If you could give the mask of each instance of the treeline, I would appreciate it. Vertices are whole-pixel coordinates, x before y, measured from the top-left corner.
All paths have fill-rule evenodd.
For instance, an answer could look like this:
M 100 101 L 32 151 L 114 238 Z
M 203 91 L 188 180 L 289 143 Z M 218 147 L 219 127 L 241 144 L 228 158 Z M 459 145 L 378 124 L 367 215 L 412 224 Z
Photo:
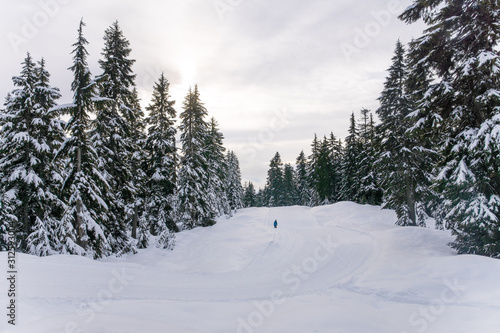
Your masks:
M 303 150 L 297 157 L 294 165 L 282 161 L 278 151 L 270 162 L 265 188 L 257 190 L 251 181 L 244 184 L 243 202 L 245 207 L 267 206 L 271 207 L 296 205 L 315 206 L 333 203 L 340 201 L 352 201 L 360 203 L 377 205 L 382 204 L 383 191 L 378 182 L 379 179 L 375 167 L 375 161 L 377 153 L 376 128 L 372 115 L 368 109 L 361 109 L 361 119 L 356 120 L 354 112 L 350 119 L 349 135 L 343 142 L 332 133 L 320 139 L 315 135 L 311 145 L 311 152 L 307 157 Z
M 303 152 L 298 158 L 294 169 L 289 165 L 282 166 L 278 153 L 271 162 L 266 186 L 255 199 L 251 185 L 246 185 L 245 204 L 252 205 L 255 200 L 262 205 L 317 204 L 348 200 L 364 203 L 383 203 L 384 207 L 396 209 L 399 225 L 423 225 L 427 215 L 434 217 L 438 227 L 451 229 L 456 238 L 450 245 L 459 252 L 500 258 L 500 69 L 499 42 L 500 3 L 493 1 L 416 1 L 399 17 L 408 24 L 422 19 L 428 26 L 421 37 L 411 41 L 406 47 L 398 42 L 379 101 L 381 106 L 376 111 L 380 122 L 375 126 L 364 110 L 361 122 L 356 123 L 352 117 L 349 135 L 342 146 L 333 135 L 313 142 L 311 155 L 305 160 Z
M 96 258 L 133 252 L 138 248 L 146 248 L 153 239 L 157 247 L 172 249 L 175 243 L 175 232 L 196 227 L 213 225 L 217 216 L 229 215 L 242 206 L 242 187 L 238 160 L 235 154 L 223 146 L 223 136 L 214 117 L 207 121 L 208 113 L 200 98 L 198 87 L 189 90 L 183 103 L 179 127 L 175 124 L 177 114 L 169 92 L 169 82 L 162 73 L 154 85 L 152 100 L 146 109 L 147 116 L 140 106 L 132 67 L 135 61 L 129 57 L 132 49 L 116 21 L 105 31 L 102 58 L 99 62 L 102 73 L 92 78 L 87 62 L 86 40 L 83 33 L 84 24 L 81 20 L 78 30 L 78 39 L 73 45 L 72 85 L 73 103 L 58 106 L 59 89 L 51 86 L 44 60 L 35 63 L 29 53 L 24 60 L 20 75 L 13 78 L 15 89 L 7 95 L 4 107 L 0 112 L 0 197 L 2 206 L 0 213 L 0 250 L 6 249 L 9 231 L 15 231 L 16 250 L 41 256 L 57 253 L 79 254 Z M 176 131 L 180 131 L 181 149 L 176 146 Z M 61 119 L 69 117 L 67 123 Z

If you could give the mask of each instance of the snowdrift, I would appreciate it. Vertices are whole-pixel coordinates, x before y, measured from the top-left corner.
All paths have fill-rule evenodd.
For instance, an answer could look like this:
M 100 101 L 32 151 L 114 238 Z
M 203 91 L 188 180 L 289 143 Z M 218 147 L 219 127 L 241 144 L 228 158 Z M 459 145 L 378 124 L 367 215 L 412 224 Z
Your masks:
M 61 255 L 42 258 L 18 254 L 17 313 L 16 326 L 7 324 L 7 280 L 1 279 L 0 292 L 5 314 L 0 324 L 0 332 L 89 332 L 93 333 L 156 332 L 357 332 L 383 333 L 444 332 L 500 332 L 500 315 L 499 260 L 467 255 L 457 256 L 446 244 L 452 240 L 449 232 L 430 229 L 394 226 L 395 213 L 378 207 L 342 202 L 332 205 L 313 208 L 302 207 L 254 208 L 241 210 L 231 219 L 221 218 L 214 227 L 196 229 L 178 234 L 176 247 L 172 252 L 153 248 L 140 251 L 137 255 L 94 261 L 83 257 Z M 7 263 L 7 253 L 0 253 L 0 261 Z M 275 218 L 279 224 L 277 229 L 272 228 Z

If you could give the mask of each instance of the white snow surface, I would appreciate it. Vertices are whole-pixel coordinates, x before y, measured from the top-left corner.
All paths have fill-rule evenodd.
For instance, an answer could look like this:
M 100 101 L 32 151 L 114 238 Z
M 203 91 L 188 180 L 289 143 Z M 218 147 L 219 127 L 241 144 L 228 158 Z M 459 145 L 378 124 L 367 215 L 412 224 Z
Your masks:
M 332 205 L 312 208 L 305 207 L 253 208 L 240 210 L 232 219 L 221 218 L 213 227 L 195 229 L 177 234 L 177 244 L 173 252 L 152 247 L 121 258 L 107 258 L 96 261 L 79 256 L 59 255 L 41 258 L 18 253 L 17 310 L 16 327 L 6 323 L 7 281 L 2 277 L 0 285 L 3 312 L 0 324 L 0 332 L 89 332 L 93 333 L 158 332 L 324 332 L 348 333 L 479 332 L 500 332 L 500 260 L 470 255 L 456 255 L 447 244 L 453 239 L 448 232 L 425 228 L 394 226 L 396 217 L 393 211 L 382 210 L 378 207 L 343 202 Z M 1 252 L 0 260 L 6 268 L 7 254 Z M 273 228 L 273 220 L 278 219 L 278 229 Z

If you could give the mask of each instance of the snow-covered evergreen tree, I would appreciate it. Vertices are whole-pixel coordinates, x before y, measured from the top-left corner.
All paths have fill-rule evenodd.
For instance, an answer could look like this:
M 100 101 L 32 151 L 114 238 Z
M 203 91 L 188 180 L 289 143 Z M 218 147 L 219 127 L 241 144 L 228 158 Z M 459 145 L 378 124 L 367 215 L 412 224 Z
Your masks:
M 308 197 L 310 201 L 307 205 L 312 207 L 321 204 L 321 200 L 317 190 L 319 184 L 319 180 L 317 176 L 317 171 L 316 173 L 318 161 L 319 156 L 320 142 L 315 134 L 313 141 L 311 145 L 311 154 L 307 160 L 307 177 L 309 185 L 310 192 Z
M 410 24 L 421 19 L 429 26 L 422 36 L 413 42 L 410 55 L 413 64 L 423 63 L 434 75 L 419 110 L 436 110 L 422 113 L 422 116 L 434 118 L 433 125 L 438 127 L 440 132 L 443 160 L 441 161 L 437 181 L 444 199 L 445 223 L 452 228 L 457 237 L 452 246 L 460 253 L 474 253 L 500 258 L 500 156 L 499 152 L 500 132 L 500 115 L 499 58 L 498 43 L 500 36 L 500 4 L 496 1 L 449 1 L 437 0 L 431 2 L 418 0 L 401 15 L 401 19 Z
M 291 164 L 285 163 L 283 170 L 283 206 L 291 206 L 297 204 L 298 200 L 298 196 L 297 183 L 296 178 L 295 171 Z
M 282 206 L 284 198 L 283 187 L 283 164 L 279 152 L 277 152 L 270 162 L 267 178 L 266 187 L 269 193 L 268 201 L 265 204 L 270 207 L 275 207 Z
M 176 132 L 175 123 L 176 111 L 174 108 L 175 101 L 171 100 L 169 89 L 170 84 L 162 72 L 160 77 L 153 87 L 153 94 L 151 102 L 146 109 L 149 113 L 146 122 L 148 126 L 148 135 L 145 147 L 147 154 L 146 170 L 147 168 L 146 216 L 148 228 L 153 234 L 157 235 L 163 232 L 167 228 L 173 231 L 178 231 L 175 221 L 174 211 L 175 205 L 176 181 L 176 168 L 178 159 L 176 147 Z
M 337 193 L 335 192 L 337 188 L 337 177 L 338 179 L 337 171 L 334 166 L 332 157 L 330 143 L 328 139 L 325 136 L 320 143 L 317 152 L 316 168 L 314 170 L 316 182 L 316 190 L 321 205 L 322 204 L 328 204 L 336 201 Z
M 46 255 L 52 253 L 57 242 L 56 238 L 48 239 L 50 235 L 58 222 L 62 209 L 62 204 L 57 195 L 57 188 L 62 179 L 58 163 L 52 163 L 56 151 L 64 139 L 63 124 L 59 118 L 59 112 L 53 109 L 60 95 L 58 89 L 50 86 L 49 81 L 49 74 L 45 69 L 45 64 L 43 60 L 36 66 L 29 53 L 24 60 L 21 75 L 12 78 L 16 88 L 7 97 L 4 109 L 0 116 L 2 127 L 0 145 L 0 150 L 2 154 L 0 158 L 0 193 L 8 193 L 6 204 L 17 218 L 16 235 L 18 239 L 19 250 L 30 252 L 37 255 Z M 35 242 L 37 246 L 31 247 L 29 242 Z
M 257 202 L 258 200 L 257 195 L 254 184 L 250 181 L 247 184 L 246 182 L 243 188 L 244 188 L 243 203 L 243 207 L 247 208 L 252 207 L 257 207 Z
M 226 184 L 225 188 L 229 205 L 231 211 L 235 211 L 238 209 L 243 208 L 243 198 L 244 192 L 241 181 L 241 173 L 239 165 L 239 161 L 234 151 L 228 151 L 226 158 L 227 170 L 227 176 L 225 180 Z
M 205 153 L 205 145 L 207 141 L 208 124 L 204 119 L 207 115 L 207 111 L 204 105 L 201 101 L 199 91 L 196 85 L 194 90 L 190 89 L 183 103 L 183 111 L 180 115 L 181 121 L 179 128 L 181 132 L 180 140 L 182 145 L 182 155 L 180 161 L 180 168 L 178 174 L 178 208 L 177 208 L 179 219 L 184 229 L 191 229 L 198 226 L 209 226 L 215 224 L 214 207 L 210 207 L 210 197 L 207 192 L 209 179 L 208 172 L 208 165 Z
M 378 184 L 378 178 L 375 166 L 376 157 L 375 140 L 375 127 L 373 119 L 373 116 L 368 109 L 361 109 L 362 118 L 359 124 L 360 146 L 360 164 L 358 168 L 358 177 L 360 181 L 359 190 L 357 201 L 362 204 L 369 204 L 376 205 L 381 204 L 382 190 Z
M 405 226 L 410 225 L 425 225 L 426 214 L 424 200 L 428 187 L 429 176 L 426 172 L 425 163 L 422 163 L 426 149 L 410 134 L 409 130 L 413 125 L 413 118 L 408 116 L 414 111 L 411 96 L 407 89 L 408 74 L 403 45 L 398 41 L 396 45 L 395 53 L 392 64 L 388 71 L 388 76 L 384 85 L 384 89 L 379 99 L 381 105 L 377 112 L 382 123 L 377 128 L 381 140 L 380 155 L 377 163 L 382 186 L 384 190 L 384 206 L 395 209 L 398 216 L 397 224 Z
M 350 119 L 349 135 L 346 137 L 344 151 L 341 168 L 342 172 L 342 182 L 339 194 L 340 200 L 351 201 L 357 201 L 359 193 L 360 180 L 357 168 L 360 162 L 360 141 L 355 116 L 353 112 Z
M 229 175 L 228 164 L 226 160 L 225 153 L 226 148 L 223 145 L 224 135 L 220 132 L 217 121 L 212 117 L 208 125 L 208 131 L 206 134 L 206 140 L 204 150 L 207 163 L 208 188 L 207 193 L 210 201 L 209 206 L 213 209 L 214 215 L 219 216 L 225 214 L 229 216 L 231 215 L 231 209 L 228 195 Z
M 296 165 L 295 169 L 297 185 L 297 192 L 298 200 L 297 204 L 305 206 L 311 202 L 311 189 L 309 185 L 308 175 L 307 170 L 307 160 L 303 150 L 299 155 L 296 160 Z
M 77 42 L 73 44 L 73 64 L 70 68 L 74 77 L 71 87 L 73 94 L 73 103 L 64 107 L 70 117 L 65 127 L 68 136 L 58 152 L 57 158 L 65 162 L 65 176 L 63 190 L 63 197 L 67 207 L 61 221 L 58 225 L 55 233 L 60 242 L 58 251 L 62 253 L 83 254 L 95 257 L 99 257 L 110 254 L 110 248 L 105 233 L 106 229 L 105 224 L 109 222 L 108 205 L 105 194 L 109 187 L 97 164 L 98 156 L 89 138 L 88 133 L 91 123 L 90 115 L 95 108 L 96 90 L 96 85 L 92 78 L 87 62 L 88 53 L 86 49 L 88 42 L 83 35 L 84 22 L 80 21 Z
M 109 211 L 113 216 L 107 223 L 108 240 L 112 249 L 113 253 L 124 253 L 131 250 L 129 241 L 126 232 L 127 226 L 133 225 L 135 200 L 139 194 L 139 190 L 134 182 L 133 155 L 139 148 L 134 134 L 139 129 L 133 128 L 134 124 L 140 123 L 141 111 L 137 109 L 134 92 L 135 82 L 135 76 L 132 72 L 132 65 L 136 61 L 128 58 L 131 51 L 129 42 L 123 34 L 116 20 L 105 32 L 104 38 L 103 59 L 98 61 L 103 72 L 96 80 L 99 84 L 99 96 L 107 101 L 97 108 L 91 138 L 100 159 L 99 166 L 102 170 L 110 187 L 108 193 Z

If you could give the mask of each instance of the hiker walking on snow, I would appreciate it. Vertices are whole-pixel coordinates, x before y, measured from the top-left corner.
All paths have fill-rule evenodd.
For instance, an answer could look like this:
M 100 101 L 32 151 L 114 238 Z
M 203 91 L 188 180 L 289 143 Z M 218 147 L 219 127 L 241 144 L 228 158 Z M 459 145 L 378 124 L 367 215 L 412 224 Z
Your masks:
M 274 222 L 274 228 L 277 228 L 277 224 L 278 224 L 276 219 Z

